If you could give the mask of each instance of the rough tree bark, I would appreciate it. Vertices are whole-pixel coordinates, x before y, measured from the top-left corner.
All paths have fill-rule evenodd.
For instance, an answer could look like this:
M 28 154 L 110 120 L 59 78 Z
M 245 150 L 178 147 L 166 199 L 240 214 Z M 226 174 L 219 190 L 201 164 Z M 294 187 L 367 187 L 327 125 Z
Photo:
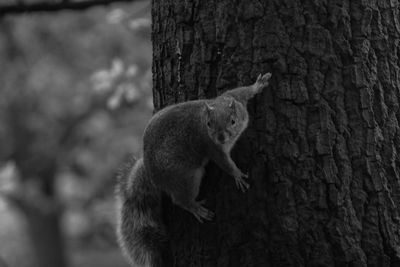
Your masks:
M 236 189 L 233 181 L 214 166 L 210 166 L 199 197 L 208 199 L 208 207 L 216 212 L 215 221 L 199 225 L 191 215 L 167 202 L 165 215 L 171 235 L 171 252 L 174 266 L 396 266 L 400 266 L 400 175 L 398 150 L 400 145 L 399 112 L 399 0 L 327 0 L 323 1 L 301 0 L 284 1 L 272 0 L 189 0 L 185 1 L 153 0 L 152 14 L 154 102 L 156 109 L 181 101 L 213 97 L 232 87 L 249 84 L 255 80 L 258 73 L 273 72 L 273 82 L 266 91 L 249 104 L 252 122 L 232 154 L 243 171 L 249 171 L 252 187 L 244 195 Z

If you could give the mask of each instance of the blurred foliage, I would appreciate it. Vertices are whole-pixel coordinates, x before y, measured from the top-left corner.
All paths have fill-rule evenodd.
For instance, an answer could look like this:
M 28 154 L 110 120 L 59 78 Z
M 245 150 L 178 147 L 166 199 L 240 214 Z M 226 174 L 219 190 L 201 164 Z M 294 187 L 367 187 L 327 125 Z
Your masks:
M 0 78 L 0 193 L 40 194 L 41 186 L 38 186 L 49 169 L 54 169 L 54 182 L 55 190 L 63 208 L 63 227 L 67 240 L 72 266 L 109 266 L 105 257 L 116 266 L 126 266 L 116 246 L 113 227 L 115 219 L 113 192 L 115 170 L 128 153 L 139 154 L 142 131 L 151 115 L 151 53 L 150 30 L 150 3 L 146 1 L 127 5 L 115 5 L 112 9 L 96 8 L 83 12 L 68 12 L 3 18 L 0 22 L 0 60 L 2 67 Z M 0 238 L 3 244 L 0 248 L 0 256 L 11 266 L 30 266 L 26 259 L 30 249 L 26 241 L 23 218 L 1 201 Z

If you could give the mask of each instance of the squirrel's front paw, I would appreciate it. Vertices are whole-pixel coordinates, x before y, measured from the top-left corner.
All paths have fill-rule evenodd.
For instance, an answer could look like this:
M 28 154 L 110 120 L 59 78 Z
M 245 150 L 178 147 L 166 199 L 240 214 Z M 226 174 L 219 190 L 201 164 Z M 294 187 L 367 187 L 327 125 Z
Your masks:
M 247 180 L 248 176 L 248 175 L 243 173 L 240 171 L 238 171 L 235 175 L 234 173 L 234 177 L 236 185 L 242 192 L 245 192 L 251 186 L 243 179 L 246 178 Z
M 269 79 L 270 79 L 272 75 L 271 73 L 267 73 L 263 75 L 260 74 L 257 79 L 255 85 L 259 93 L 264 87 L 265 87 L 269 85 Z

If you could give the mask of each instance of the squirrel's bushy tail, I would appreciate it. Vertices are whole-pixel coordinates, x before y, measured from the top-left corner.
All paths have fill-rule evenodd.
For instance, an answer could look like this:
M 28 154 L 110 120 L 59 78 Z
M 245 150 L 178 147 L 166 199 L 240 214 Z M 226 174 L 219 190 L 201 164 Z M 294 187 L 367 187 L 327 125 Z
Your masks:
M 117 193 L 119 208 L 117 232 L 119 243 L 123 251 L 129 259 L 134 267 L 163 267 L 162 254 L 165 248 L 166 238 L 165 229 L 161 219 L 161 193 L 153 184 L 147 175 L 142 159 L 136 160 L 132 156 L 118 174 Z

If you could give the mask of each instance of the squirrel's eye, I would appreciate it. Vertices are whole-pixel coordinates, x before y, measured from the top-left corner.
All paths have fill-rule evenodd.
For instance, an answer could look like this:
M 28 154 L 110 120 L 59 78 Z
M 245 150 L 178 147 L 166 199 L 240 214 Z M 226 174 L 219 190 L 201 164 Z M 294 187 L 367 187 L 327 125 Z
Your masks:
M 232 126 L 233 125 L 237 122 L 233 119 L 231 121 Z
M 210 129 L 211 125 L 210 121 L 209 120 L 207 123 L 207 127 L 209 127 Z

